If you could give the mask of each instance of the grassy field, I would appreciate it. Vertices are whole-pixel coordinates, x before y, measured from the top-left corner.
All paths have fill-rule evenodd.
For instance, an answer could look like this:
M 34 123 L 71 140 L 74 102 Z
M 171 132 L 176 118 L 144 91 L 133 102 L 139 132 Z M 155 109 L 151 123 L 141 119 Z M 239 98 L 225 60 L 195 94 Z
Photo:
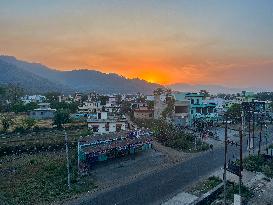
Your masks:
M 9 205 L 16 204 L 48 204 L 52 202 L 62 200 L 93 189 L 96 187 L 92 176 L 80 177 L 77 176 L 77 156 L 76 149 L 77 141 L 81 134 L 86 129 L 67 129 L 70 150 L 71 168 L 72 177 L 71 175 L 72 190 L 68 190 L 67 185 L 67 174 L 65 150 L 64 139 L 64 131 L 51 129 L 37 132 L 22 133 L 24 134 L 9 133 L 8 135 L 1 135 L 0 142 L 0 204 L 4 203 Z
M 33 155 L 9 156 L 0 159 L 2 160 L 0 175 L 0 199 L 7 204 L 47 204 L 51 202 L 61 200 L 95 188 L 95 184 L 91 177 L 89 176 L 78 178 L 76 164 L 76 155 L 75 150 L 71 150 L 70 154 L 71 158 L 71 190 L 68 190 L 67 183 L 67 173 L 65 153 L 64 152 L 48 153 L 41 153 Z
M 10 155 L 15 154 L 22 154 L 26 153 L 31 154 L 40 152 L 51 151 L 56 151 L 65 149 L 64 140 L 64 131 L 55 129 L 47 129 L 36 132 L 31 132 L 23 133 L 19 134 L 15 133 L 2 134 L 0 137 L 0 156 Z M 70 147 L 74 148 L 77 144 L 77 141 L 82 134 L 86 133 L 86 128 L 79 128 L 75 129 L 68 129 L 66 130 Z

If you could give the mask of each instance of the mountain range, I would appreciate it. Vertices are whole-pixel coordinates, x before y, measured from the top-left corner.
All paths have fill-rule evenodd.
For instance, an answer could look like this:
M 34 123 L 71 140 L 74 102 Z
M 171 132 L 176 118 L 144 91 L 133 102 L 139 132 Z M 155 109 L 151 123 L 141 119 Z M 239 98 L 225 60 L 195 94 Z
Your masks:
M 94 70 L 86 69 L 67 71 L 60 71 L 38 63 L 32 63 L 16 59 L 15 57 L 11 56 L 0 55 L 0 84 L 15 84 L 25 89 L 26 93 L 43 93 L 51 91 L 56 91 L 64 93 L 83 92 L 90 92 L 95 91 L 101 93 L 137 93 L 152 94 L 155 89 L 159 87 L 163 87 L 162 85 L 145 81 L 137 78 L 133 79 L 129 79 L 114 73 L 109 73 L 109 74 Z M 219 85 L 193 85 L 182 83 L 178 83 L 165 86 L 172 89 L 172 90 L 184 92 L 197 92 L 201 90 L 208 90 L 211 94 L 222 93 L 238 93 L 244 90 L 257 92 L 266 91 L 266 89 L 256 88 L 232 88 Z
M 148 82 L 137 78 L 133 79 L 129 79 L 113 73 L 106 74 L 95 70 L 84 69 L 80 70 L 65 71 L 61 71 L 54 69 L 48 67 L 38 63 L 32 63 L 16 59 L 15 57 L 2 55 L 0 58 L 0 84 L 15 84 L 23 88 L 30 93 L 43 93 L 51 91 L 56 91 L 64 93 L 69 93 L 77 91 L 82 92 L 89 92 L 94 91 L 102 93 L 134 93 L 141 92 L 139 93 L 151 94 L 155 88 L 162 87 L 162 86 L 158 84 Z
M 243 90 L 246 91 L 258 92 L 262 92 L 271 91 L 268 89 L 252 87 L 238 88 L 233 88 L 220 85 L 210 85 L 200 84 L 194 85 L 182 83 L 175 83 L 177 84 L 172 84 L 165 86 L 173 90 L 183 92 L 198 92 L 201 90 L 206 90 L 210 92 L 212 94 L 224 93 L 229 94 L 241 93 Z

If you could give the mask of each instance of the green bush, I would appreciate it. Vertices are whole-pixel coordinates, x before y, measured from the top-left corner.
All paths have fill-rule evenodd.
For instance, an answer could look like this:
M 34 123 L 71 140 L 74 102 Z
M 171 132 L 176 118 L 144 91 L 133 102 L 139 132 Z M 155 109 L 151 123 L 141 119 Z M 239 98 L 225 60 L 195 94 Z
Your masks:
M 196 144 L 196 151 L 195 148 L 195 137 L 194 135 L 189 133 L 185 133 L 182 129 L 176 127 L 171 124 L 166 123 L 164 120 L 135 120 L 135 123 L 139 126 L 148 128 L 153 131 L 155 139 L 164 145 L 181 151 L 190 152 L 204 151 L 209 149 L 209 145 L 208 144 L 203 142 L 199 139 L 197 139 Z
M 269 161 L 266 161 L 262 154 L 257 156 L 250 156 L 243 161 L 243 165 L 245 169 L 251 171 L 255 171 L 264 173 L 267 177 L 273 177 L 273 160 Z

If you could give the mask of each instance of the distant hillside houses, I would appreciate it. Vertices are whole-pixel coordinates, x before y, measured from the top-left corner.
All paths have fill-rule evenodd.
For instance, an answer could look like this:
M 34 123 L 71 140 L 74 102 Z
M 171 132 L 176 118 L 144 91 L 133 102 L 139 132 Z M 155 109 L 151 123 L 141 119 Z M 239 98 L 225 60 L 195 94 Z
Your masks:
M 46 97 L 42 95 L 26 95 L 23 97 L 21 97 L 21 101 L 25 104 L 31 103 L 32 102 L 37 103 L 41 103 L 45 101 L 46 99 Z

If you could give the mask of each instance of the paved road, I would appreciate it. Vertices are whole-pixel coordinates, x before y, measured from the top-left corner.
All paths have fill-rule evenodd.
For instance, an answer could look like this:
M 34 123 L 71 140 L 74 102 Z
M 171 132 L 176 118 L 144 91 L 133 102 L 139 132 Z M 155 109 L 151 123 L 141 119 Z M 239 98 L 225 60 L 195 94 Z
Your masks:
M 71 204 L 92 205 L 102 205 L 106 204 L 127 205 L 132 205 L 159 204 L 165 200 L 173 196 L 184 189 L 189 185 L 197 181 L 200 177 L 205 176 L 223 165 L 224 157 L 224 151 L 222 147 L 216 149 L 212 152 L 208 151 L 201 155 L 189 160 L 165 169 L 157 173 L 154 173 L 131 183 L 93 196 L 93 195 L 83 198 L 79 201 L 75 202 Z M 238 156 L 240 150 L 234 146 L 229 146 L 228 158 L 231 159 L 233 155 Z M 246 143 L 244 143 L 244 152 L 247 153 L 246 148 Z
M 125 205 L 130 204 L 130 205 L 137 204 L 148 204 L 159 203 L 177 193 L 182 190 L 188 185 L 195 181 L 197 181 L 200 176 L 203 176 L 208 174 L 217 168 L 223 165 L 223 161 L 224 153 L 223 149 L 218 149 L 211 152 L 207 152 L 202 155 L 190 160 L 166 169 L 160 172 L 149 175 L 137 181 L 131 183 L 100 194 L 94 197 L 90 196 L 81 200 L 81 202 L 74 203 L 83 205 L 88 204 L 96 204 L 100 205 L 109 204 Z M 232 154 L 230 151 L 230 157 Z

